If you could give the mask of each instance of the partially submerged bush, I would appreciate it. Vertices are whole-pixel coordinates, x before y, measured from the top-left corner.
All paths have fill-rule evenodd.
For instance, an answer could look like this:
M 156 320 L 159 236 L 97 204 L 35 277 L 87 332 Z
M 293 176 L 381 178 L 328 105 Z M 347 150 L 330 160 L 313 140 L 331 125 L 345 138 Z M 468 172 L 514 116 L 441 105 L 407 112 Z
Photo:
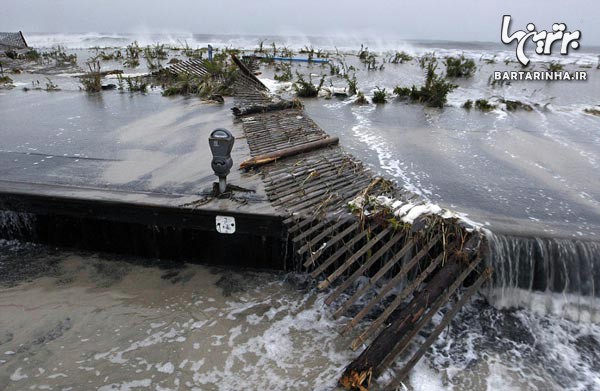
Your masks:
M 533 107 L 530 105 L 526 103 L 516 100 L 501 99 L 500 101 L 506 105 L 506 110 L 509 111 L 515 111 L 520 110 L 529 111 L 527 112 L 533 111 Z
M 468 110 L 470 110 L 473 106 L 473 101 L 469 99 L 470 100 L 468 100 L 461 106 L 464 108 Z
M 542 67 L 545 69 L 551 72 L 558 72 L 563 70 L 564 68 L 562 64 L 561 65 L 558 61 L 554 61 Z
M 147 59 L 158 60 L 164 60 L 168 58 L 167 52 L 164 48 L 164 44 L 157 44 L 153 46 L 147 46 L 144 50 L 144 55 Z
M 348 85 L 348 89 L 347 91 L 349 95 L 353 95 L 357 93 L 358 86 L 357 85 L 357 79 L 355 74 L 354 73 L 351 79 L 346 73 L 345 78 L 346 80 Z
M 484 112 L 488 112 L 494 109 L 496 105 L 491 104 L 488 100 L 484 99 L 479 99 L 475 101 L 475 107 L 479 110 Z
M 424 54 L 419 58 L 419 64 L 422 69 L 424 69 L 428 64 L 437 62 L 437 58 L 436 57 L 435 52 L 428 52 Z
M 597 116 L 600 116 L 600 108 L 585 108 L 584 111 L 585 113 Z
M 369 103 L 367 99 L 362 91 L 358 91 L 357 93 L 357 97 L 354 103 L 360 105 L 368 104 Z
M 276 80 L 282 82 L 288 82 L 293 80 L 293 76 L 290 64 L 278 64 L 276 67 L 276 72 L 279 71 L 282 73 L 275 73 L 274 78 Z
M 125 57 L 124 66 L 132 68 L 136 68 L 140 65 L 139 58 L 142 50 L 136 40 L 126 47 L 125 52 Z
M 46 85 L 46 91 L 59 91 L 58 85 L 54 84 L 50 78 L 46 77 L 47 80 Z
M 12 84 L 13 80 L 8 76 L 4 75 L 2 76 L 0 76 L 0 85 L 7 85 Z
M 412 59 L 414 58 L 407 53 L 403 51 L 400 52 L 396 52 L 392 59 L 391 57 L 389 62 L 390 62 L 394 64 L 400 64 L 414 60 Z
M 57 65 L 77 65 L 77 54 L 67 54 L 65 48 L 59 45 L 52 48 L 51 52 L 44 52 L 41 56 L 48 61 L 53 59 Z
M 446 68 L 446 75 L 449 77 L 453 77 L 457 78 L 464 77 L 471 77 L 475 73 L 476 69 L 475 62 L 471 59 L 467 59 L 462 55 L 459 57 L 448 57 L 445 62 Z
M 426 78 L 425 85 L 418 88 L 414 85 L 410 88 L 397 86 L 394 90 L 394 92 L 398 97 L 405 98 L 425 104 L 430 107 L 437 107 L 442 108 L 446 102 L 448 93 L 455 89 L 457 86 L 449 82 L 443 77 L 437 74 L 436 75 L 437 64 L 434 59 L 427 64 Z
M 124 89 L 125 83 L 127 86 L 127 90 L 131 92 L 146 92 L 148 88 L 149 84 L 146 78 L 142 76 L 134 77 L 124 77 L 123 78 L 121 74 L 117 74 L 117 77 L 120 91 Z
M 372 99 L 372 103 L 378 104 L 382 104 L 387 102 L 387 96 L 386 89 L 384 88 L 382 89 L 378 87 L 377 86 Z
M 312 82 L 312 77 L 310 74 L 308 82 L 304 79 L 303 75 L 297 72 L 297 80 L 293 85 L 296 92 L 299 97 L 316 97 L 324 82 L 325 76 L 323 75 L 320 80 L 320 81 L 317 87 Z
M 100 92 L 102 89 L 101 79 L 102 81 L 102 75 L 100 71 L 101 67 L 99 61 L 94 62 L 89 62 L 87 63 L 89 70 L 85 75 L 81 76 L 80 80 L 83 86 L 85 91 L 92 93 Z

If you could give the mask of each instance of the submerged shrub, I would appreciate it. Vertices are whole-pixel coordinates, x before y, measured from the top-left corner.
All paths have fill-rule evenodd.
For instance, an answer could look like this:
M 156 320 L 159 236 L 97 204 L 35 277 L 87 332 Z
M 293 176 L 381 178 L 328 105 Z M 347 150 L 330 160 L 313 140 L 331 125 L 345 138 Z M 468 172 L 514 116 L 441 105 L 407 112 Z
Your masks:
M 378 104 L 382 104 L 387 102 L 387 95 L 386 90 L 385 88 L 381 89 L 377 86 L 372 99 L 372 102 Z
M 394 64 L 400 64 L 414 60 L 412 59 L 414 58 L 407 53 L 403 51 L 401 52 L 396 52 L 394 56 L 388 61 Z
M 346 73 L 345 78 L 346 79 L 348 86 L 348 90 L 347 90 L 349 95 L 355 95 L 357 92 L 358 88 L 357 83 L 357 79 L 355 74 L 354 73 L 351 79 Z
M 479 110 L 486 112 L 493 110 L 495 107 L 493 104 L 489 103 L 489 101 L 485 99 L 479 99 L 475 101 L 475 107 Z
M 501 99 L 501 102 L 505 104 L 506 106 L 506 110 L 511 111 L 523 110 L 526 111 L 533 111 L 533 107 L 530 105 L 517 100 L 513 100 Z
M 281 73 L 280 74 L 276 73 L 275 72 L 274 79 L 281 82 L 288 82 L 293 80 L 293 75 L 291 69 L 291 65 L 287 64 L 280 64 L 276 66 L 276 71 L 280 71 Z
M 470 100 L 468 100 L 461 106 L 464 108 L 468 110 L 470 110 L 473 106 L 473 101 L 469 99 Z
M 399 97 L 405 98 L 425 104 L 430 107 L 437 107 L 442 108 L 446 102 L 448 93 L 455 89 L 457 86 L 449 82 L 443 77 L 437 74 L 436 75 L 437 64 L 435 60 L 431 60 L 427 65 L 426 78 L 425 84 L 418 89 L 414 84 L 411 88 L 396 86 L 393 92 Z
M 299 97 L 316 97 L 324 82 L 326 76 L 322 76 L 318 86 L 315 86 L 312 82 L 312 76 L 309 75 L 309 79 L 307 82 L 301 74 L 297 72 L 297 80 L 293 85 L 296 92 Z
M 585 108 L 584 111 L 585 113 L 597 116 L 600 116 L 600 108 Z
M 96 62 L 89 62 L 87 63 L 89 70 L 87 73 L 82 76 L 80 81 L 83 85 L 85 91 L 92 93 L 99 92 L 102 90 L 102 85 L 101 83 L 102 75 L 100 72 L 100 64 L 97 60 Z
M 3 85 L 12 84 L 13 80 L 8 76 L 4 75 L 5 76 L 0 76 L 0 85 Z
M 358 91 L 356 100 L 353 102 L 356 104 L 362 105 L 367 104 L 369 103 L 364 94 L 362 91 Z
M 462 77 L 470 77 L 474 74 L 476 70 L 476 66 L 474 60 L 465 58 L 462 54 L 459 58 L 452 57 L 448 57 L 445 62 L 446 68 L 446 73 L 448 77 L 453 77 L 457 78 Z

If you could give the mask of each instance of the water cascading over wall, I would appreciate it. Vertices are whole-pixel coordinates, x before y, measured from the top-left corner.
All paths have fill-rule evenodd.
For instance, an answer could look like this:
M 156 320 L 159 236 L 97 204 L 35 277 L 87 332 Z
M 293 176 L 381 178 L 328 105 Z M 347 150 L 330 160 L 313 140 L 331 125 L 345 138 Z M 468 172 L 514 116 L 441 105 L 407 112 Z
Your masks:
M 523 237 L 495 234 L 488 231 L 486 235 L 489 247 L 488 261 L 494 269 L 494 274 L 485 293 L 492 304 L 500 308 L 511 307 L 526 307 L 540 313 L 550 313 L 576 320 L 585 320 L 600 322 L 600 243 L 595 241 L 572 239 Z

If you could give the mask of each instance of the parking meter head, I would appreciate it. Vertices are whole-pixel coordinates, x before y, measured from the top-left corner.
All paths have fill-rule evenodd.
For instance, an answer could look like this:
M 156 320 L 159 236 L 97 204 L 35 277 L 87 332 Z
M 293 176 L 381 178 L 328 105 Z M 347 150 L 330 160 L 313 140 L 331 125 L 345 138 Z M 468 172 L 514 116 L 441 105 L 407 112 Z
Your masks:
M 227 129 L 219 128 L 212 132 L 209 138 L 209 145 L 213 158 L 211 164 L 211 166 L 216 176 L 220 177 L 226 177 L 229 173 L 233 163 L 231 156 L 231 152 L 234 144 L 235 138 Z

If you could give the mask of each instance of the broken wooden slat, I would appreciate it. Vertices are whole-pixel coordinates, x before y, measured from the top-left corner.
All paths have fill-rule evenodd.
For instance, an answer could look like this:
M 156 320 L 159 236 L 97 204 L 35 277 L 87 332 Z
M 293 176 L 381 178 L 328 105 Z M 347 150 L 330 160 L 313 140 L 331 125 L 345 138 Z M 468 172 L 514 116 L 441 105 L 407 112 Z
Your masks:
M 386 321 L 396 308 L 398 308 L 409 295 L 413 293 L 416 289 L 438 266 L 444 257 L 444 254 L 439 254 L 422 273 L 403 290 L 400 294 L 395 297 L 392 303 L 388 304 L 382 314 L 374 321 L 370 325 L 363 333 L 352 342 L 351 347 L 354 351 L 371 336 L 370 335 L 382 325 Z
M 353 275 L 349 277 L 331 294 L 324 300 L 325 304 L 329 305 L 343 293 L 355 281 L 358 277 L 363 275 L 366 271 L 395 245 L 400 239 L 404 238 L 404 234 L 395 232 L 389 240 L 358 269 L 354 273 Z
M 368 231 L 367 230 L 363 230 L 356 235 L 350 240 L 346 243 L 343 243 L 341 247 L 315 270 L 310 274 L 314 278 L 323 272 L 342 256 L 345 253 L 351 250 L 352 246 L 354 246 L 357 242 L 361 240 L 367 235 Z M 319 256 L 323 253 L 324 249 L 320 249 L 320 251 L 316 254 L 311 254 L 311 261 L 314 263 Z M 329 242 L 326 244 L 329 245 Z
M 375 376 L 379 376 L 386 367 L 390 366 L 396 357 L 402 353 L 407 348 L 414 337 L 422 330 L 425 325 L 429 323 L 435 314 L 440 310 L 442 306 L 448 303 L 452 296 L 465 280 L 477 266 L 481 262 L 481 257 L 476 257 L 462 273 L 458 276 L 447 290 L 445 295 L 439 297 L 429 308 L 426 314 L 414 325 L 410 331 L 406 333 L 383 361 L 376 365 L 373 372 Z
M 450 323 L 457 313 L 466 303 L 471 296 L 476 293 L 485 281 L 491 277 L 492 269 L 489 265 L 476 281 L 444 317 L 440 323 L 429 336 L 421 345 L 419 349 L 415 352 L 411 359 L 406 363 L 398 373 L 395 379 L 384 389 L 387 391 L 392 391 L 396 390 L 402 380 L 404 380 L 410 371 L 426 352 L 435 341 L 441 333 Z
M 372 308 L 385 297 L 385 296 L 391 289 L 399 284 L 404 275 L 414 267 L 430 251 L 433 246 L 439 242 L 440 235 L 436 235 L 433 239 L 429 241 L 427 245 L 422 249 L 405 265 L 401 269 L 394 278 L 387 282 L 385 286 L 380 291 L 356 316 L 346 325 L 342 331 L 342 334 L 344 334 L 356 325 L 363 317 L 367 315 Z M 439 256 L 431 263 L 439 263 L 443 258 Z M 361 338 L 359 337 L 353 342 L 352 346 L 359 346 L 355 343 Z
M 368 240 L 368 242 L 351 256 L 337 269 L 333 272 L 324 280 L 318 285 L 318 289 L 322 290 L 326 288 L 339 277 L 353 264 L 359 259 L 377 243 L 385 237 L 392 231 L 390 227 L 384 229 L 372 239 Z
M 460 273 L 463 267 L 462 263 L 454 261 L 447 261 L 442 268 L 438 270 L 426 286 L 421 291 L 417 292 L 409 304 L 402 308 L 395 310 L 390 318 L 388 327 L 384 328 L 381 332 L 361 354 L 347 366 L 340 380 L 340 384 L 348 384 L 355 383 L 357 379 L 363 377 L 362 374 L 367 373 L 372 374 L 374 367 L 383 361 L 395 344 L 404 334 L 407 328 L 413 325 L 413 319 L 420 316 L 428 308 L 430 303 L 434 302 L 441 295 Z

